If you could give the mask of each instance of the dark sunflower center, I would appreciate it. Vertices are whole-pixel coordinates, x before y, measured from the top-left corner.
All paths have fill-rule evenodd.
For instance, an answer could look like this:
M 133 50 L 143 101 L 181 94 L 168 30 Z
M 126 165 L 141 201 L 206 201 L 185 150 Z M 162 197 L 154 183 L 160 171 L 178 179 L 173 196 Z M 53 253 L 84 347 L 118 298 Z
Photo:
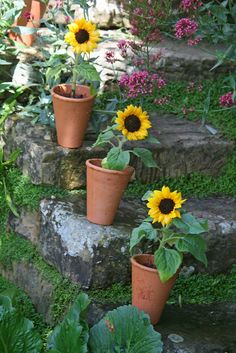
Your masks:
M 134 115 L 131 115 L 127 117 L 126 116 L 124 124 L 126 129 L 130 132 L 134 132 L 139 130 L 141 126 L 141 122 L 139 118 L 138 117 Z
M 88 41 L 89 39 L 89 34 L 86 30 L 82 29 L 80 29 L 75 35 L 76 39 L 79 44 L 82 44 Z
M 162 199 L 159 205 L 159 208 L 162 214 L 167 214 L 171 213 L 174 209 L 175 204 L 173 200 L 168 198 L 164 198 L 166 199 Z

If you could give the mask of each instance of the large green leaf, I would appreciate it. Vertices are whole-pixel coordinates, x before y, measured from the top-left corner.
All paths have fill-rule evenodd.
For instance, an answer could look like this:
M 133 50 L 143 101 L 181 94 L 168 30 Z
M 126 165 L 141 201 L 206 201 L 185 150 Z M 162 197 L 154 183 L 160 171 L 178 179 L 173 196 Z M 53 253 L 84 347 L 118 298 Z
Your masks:
M 91 64 L 85 61 L 84 61 L 80 63 L 77 68 L 76 71 L 79 76 L 88 81 L 100 81 L 100 76 L 95 67 Z
M 48 340 L 48 348 L 50 353 L 87 353 L 88 331 L 88 326 L 85 320 L 87 309 L 90 302 L 87 295 L 83 293 L 81 293 L 65 317 L 62 323 L 56 326 L 56 327 L 49 337 Z
M 203 263 L 207 266 L 207 260 L 205 252 L 206 252 L 206 243 L 204 239 L 199 235 L 195 235 L 189 234 L 188 235 L 184 235 L 174 243 L 178 251 L 183 252 L 190 252 L 195 258 Z
M 14 311 L 7 311 L 1 316 L 0 323 L 0 352 L 9 353 L 39 353 L 41 350 L 41 342 L 38 336 L 32 329 L 33 327 L 32 322 L 24 318 L 20 315 Z
M 131 236 L 130 243 L 130 252 L 132 252 L 133 248 L 141 242 L 141 240 L 145 238 L 151 241 L 155 241 L 157 239 L 158 235 L 157 229 L 153 228 L 152 224 L 148 222 L 144 222 L 138 227 L 133 229 Z
M 151 151 L 148 150 L 144 148 L 134 148 L 132 152 L 138 157 L 142 160 L 143 164 L 147 167 L 152 167 L 157 168 L 157 165 L 154 159 L 153 158 Z
M 119 148 L 118 147 L 114 147 L 108 152 L 106 161 L 108 170 L 109 169 L 116 170 L 123 170 L 128 166 L 130 159 L 130 155 L 128 151 L 123 151 Z
M 166 282 L 169 279 L 176 273 L 182 262 L 182 254 L 177 251 L 173 249 L 169 249 L 162 247 L 155 252 L 154 257 L 154 261 L 159 273 L 160 279 L 162 282 Z
M 173 224 L 179 229 L 185 233 L 188 234 L 199 234 L 204 233 L 208 231 L 208 222 L 205 220 L 199 220 L 197 219 L 192 215 L 188 213 L 183 213 L 181 216 L 181 218 L 177 218 L 173 220 Z
M 89 353 L 113 353 L 117 352 L 128 353 L 162 353 L 162 344 L 160 334 L 154 330 L 147 315 L 140 311 L 136 307 L 130 306 L 123 306 L 110 312 L 96 325 L 90 330 L 89 349 Z

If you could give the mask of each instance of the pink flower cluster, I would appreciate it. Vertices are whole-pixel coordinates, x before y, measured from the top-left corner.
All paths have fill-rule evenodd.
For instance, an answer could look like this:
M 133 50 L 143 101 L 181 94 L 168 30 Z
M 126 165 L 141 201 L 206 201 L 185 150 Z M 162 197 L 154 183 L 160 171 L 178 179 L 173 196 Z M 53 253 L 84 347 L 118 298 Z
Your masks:
M 190 92 L 194 92 L 196 90 L 200 92 L 203 90 L 203 85 L 199 83 L 192 81 L 190 81 L 187 87 L 187 90 L 190 94 Z
M 187 43 L 188 43 L 189 46 L 194 46 L 198 44 L 199 44 L 199 42 L 203 39 L 201 37 L 197 37 L 193 39 L 189 39 Z
M 33 14 L 31 12 L 27 11 L 25 13 L 24 11 L 23 17 L 28 21 L 32 21 L 34 18 Z
M 120 50 L 121 52 L 121 56 L 125 58 L 126 56 L 127 58 L 127 50 L 130 44 L 128 43 L 130 42 L 123 39 L 121 40 L 119 40 L 117 44 L 117 46 Z
M 155 89 L 160 89 L 167 83 L 160 76 L 156 74 L 152 74 L 147 71 L 137 71 L 139 72 L 134 72 L 130 75 L 126 74 L 122 75 L 119 82 L 120 87 L 124 88 L 127 92 L 128 93 L 128 97 L 133 98 L 135 98 L 141 95 L 145 95 L 152 94 Z
M 158 105 L 162 106 L 166 104 L 170 101 L 170 97 L 168 96 L 167 96 L 157 99 L 154 100 L 154 103 Z
M 56 0 L 55 3 L 55 7 L 58 8 L 59 8 L 63 7 L 64 3 L 64 0 Z
M 182 0 L 180 4 L 180 7 L 183 11 L 187 12 L 187 13 L 191 11 L 195 11 L 202 6 L 203 6 L 203 3 L 201 1 L 197 0 Z
M 219 98 L 219 102 L 222 107 L 231 107 L 235 105 L 236 105 L 236 100 L 233 99 L 233 93 L 231 92 L 229 92 L 224 95 L 223 95 Z
M 188 18 L 181 18 L 175 25 L 175 34 L 176 38 L 180 39 L 184 37 L 189 37 L 193 35 L 196 31 L 198 28 L 198 23 Z
M 106 51 L 105 56 L 106 61 L 109 63 L 114 64 L 116 60 L 115 55 L 116 54 L 112 51 Z

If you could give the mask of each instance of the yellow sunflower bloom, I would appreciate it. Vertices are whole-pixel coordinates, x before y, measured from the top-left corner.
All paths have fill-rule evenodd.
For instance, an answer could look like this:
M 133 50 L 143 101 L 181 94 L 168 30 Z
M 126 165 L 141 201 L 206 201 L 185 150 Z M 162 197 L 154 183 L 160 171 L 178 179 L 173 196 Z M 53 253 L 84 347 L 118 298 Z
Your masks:
M 161 190 L 155 190 L 151 196 L 148 200 L 147 207 L 150 208 L 148 213 L 151 218 L 153 218 L 153 223 L 158 222 L 165 226 L 171 223 L 172 219 L 177 218 L 181 218 L 179 210 L 182 206 L 182 205 L 186 200 L 182 198 L 181 193 L 176 191 L 172 192 L 170 191 L 169 187 L 163 186 Z
M 68 25 L 69 31 L 65 36 L 65 41 L 70 44 L 75 52 L 79 54 L 82 53 L 89 53 L 94 50 L 97 46 L 97 42 L 99 41 L 99 33 L 96 29 L 96 25 L 92 24 L 90 21 L 86 21 L 83 17 L 82 19 L 75 19 L 74 22 Z
M 129 140 L 141 140 L 145 139 L 148 135 L 148 130 L 151 126 L 151 121 L 150 123 L 149 117 L 146 111 L 142 111 L 142 108 L 131 105 L 130 105 L 123 111 L 118 111 L 117 113 L 117 117 L 115 121 L 118 125 L 117 129 L 121 131 L 124 136 Z

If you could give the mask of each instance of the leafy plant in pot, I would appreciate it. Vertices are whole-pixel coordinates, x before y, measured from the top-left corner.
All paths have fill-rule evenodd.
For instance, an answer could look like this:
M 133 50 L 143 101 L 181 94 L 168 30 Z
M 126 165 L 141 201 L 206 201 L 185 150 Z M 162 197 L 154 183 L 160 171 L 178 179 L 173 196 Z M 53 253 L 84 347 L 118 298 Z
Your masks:
M 132 144 L 124 146 L 127 141 L 132 141 L 145 140 L 154 143 L 159 143 L 157 139 L 148 134 L 148 130 L 151 126 L 148 114 L 139 107 L 130 105 L 123 111 L 118 111 L 117 116 L 113 119 L 114 124 L 108 127 L 101 133 L 100 133 L 94 146 L 109 144 L 111 147 L 106 156 L 103 160 L 99 159 L 91 159 L 86 161 L 87 169 L 87 218 L 90 222 L 103 225 L 110 225 L 113 221 L 123 193 L 134 171 L 133 167 L 129 166 L 130 158 L 131 153 L 140 158 L 146 167 L 157 167 L 156 163 L 153 159 L 152 154 L 148 149 L 136 147 L 130 148 Z
M 19 16 L 13 25 L 12 31 L 10 31 L 9 36 L 10 38 L 23 44 L 27 46 L 32 46 L 35 39 L 35 34 L 40 26 L 40 21 L 44 15 L 46 10 L 46 6 L 47 0 L 24 0 L 24 6 Z
M 69 31 L 65 36 L 65 41 L 71 45 L 74 53 L 68 53 L 68 55 L 72 55 L 72 60 L 74 65 L 73 72 L 72 84 L 60 84 L 52 88 L 51 92 L 55 117 L 58 144 L 64 147 L 71 148 L 77 148 L 82 145 L 85 133 L 91 113 L 95 98 L 95 91 L 92 86 L 82 85 L 77 84 L 77 80 L 99 81 L 100 77 L 94 66 L 89 58 L 89 53 L 95 49 L 99 40 L 99 34 L 96 28 L 96 26 L 83 18 L 81 19 L 75 19 L 73 23 L 69 24 Z
M 207 221 L 197 219 L 192 215 L 184 211 L 182 205 L 186 200 L 182 199 L 181 193 L 176 191 L 171 192 L 170 187 L 163 186 L 161 190 L 149 191 L 144 195 L 143 200 L 148 201 L 147 206 L 150 209 L 148 213 L 149 217 L 143 221 L 141 225 L 132 231 L 130 243 L 130 250 L 133 255 L 138 245 L 143 245 L 147 252 L 144 254 L 137 254 L 131 258 L 132 270 L 132 304 L 150 315 L 151 321 L 154 325 L 158 322 L 172 287 L 178 275 L 183 259 L 183 253 L 191 253 L 195 258 L 207 266 L 206 249 L 206 243 L 201 234 L 207 232 L 208 228 Z M 150 245 L 152 250 L 150 255 Z

